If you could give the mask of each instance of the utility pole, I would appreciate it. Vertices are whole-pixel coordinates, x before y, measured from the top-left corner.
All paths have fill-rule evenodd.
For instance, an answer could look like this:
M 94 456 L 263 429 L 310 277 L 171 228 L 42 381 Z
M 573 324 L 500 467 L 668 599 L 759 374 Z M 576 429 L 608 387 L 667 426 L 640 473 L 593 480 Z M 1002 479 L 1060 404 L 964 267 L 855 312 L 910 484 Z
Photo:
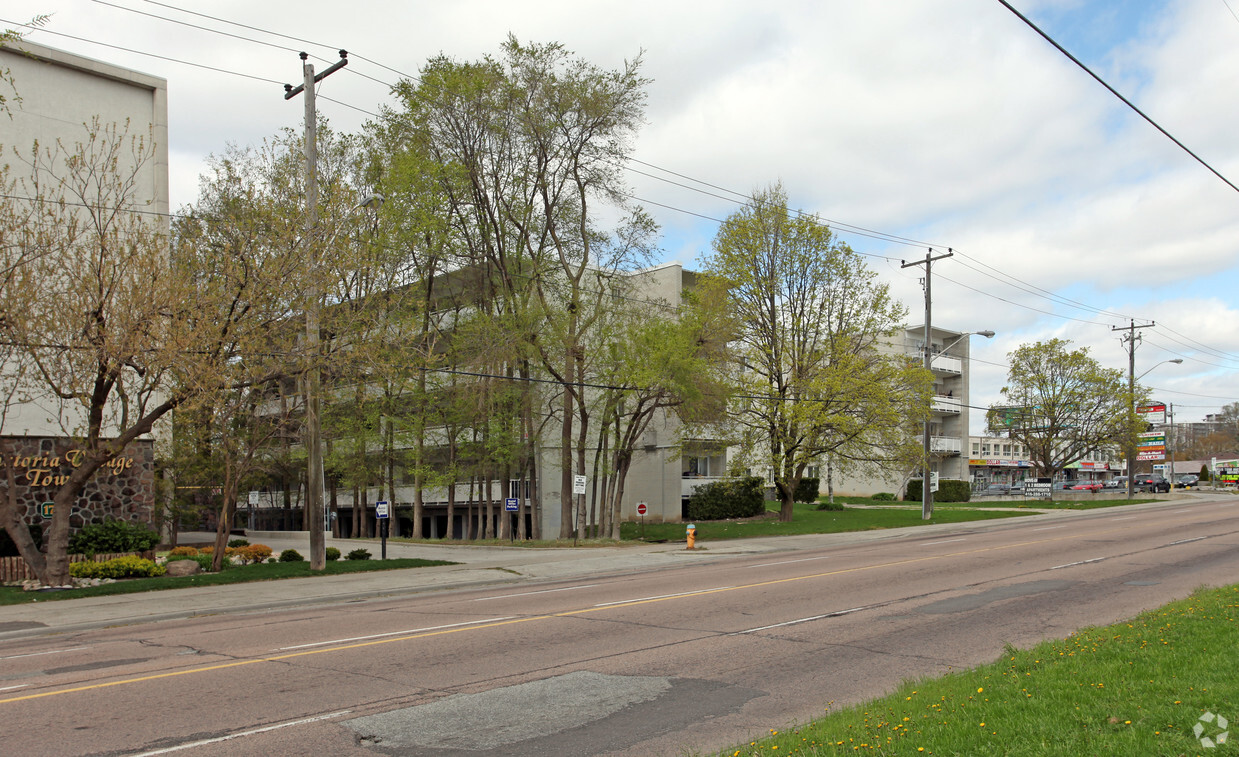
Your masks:
M 300 53 L 303 69 L 303 83 L 296 87 L 285 84 L 285 100 L 304 92 L 305 110 L 305 131 L 304 138 L 307 221 L 306 237 L 309 249 L 307 262 L 310 284 L 305 300 L 306 329 L 304 395 L 305 412 L 304 431 L 307 454 L 307 480 L 305 510 L 305 521 L 310 537 L 310 569 L 317 571 L 325 569 L 324 505 L 325 489 L 322 450 L 320 404 L 320 310 L 322 295 L 319 279 L 319 263 L 317 209 L 318 202 L 315 83 L 347 65 L 347 51 L 339 50 L 340 60 L 316 76 L 306 53 Z
M 924 349 L 924 368 L 932 373 L 932 305 L 931 268 L 934 261 L 953 256 L 953 248 L 946 253 L 935 256 L 932 248 L 929 248 L 923 261 L 901 262 L 901 269 L 924 264 L 925 268 L 924 286 L 925 298 Z M 923 440 L 922 515 L 923 520 L 931 520 L 933 513 L 933 496 L 930 479 L 931 431 L 932 397 L 931 395 L 929 412 L 924 423 Z
M 1128 331 L 1126 335 L 1122 337 L 1122 341 L 1127 345 L 1129 356 L 1129 411 L 1134 417 L 1135 408 L 1134 404 L 1135 398 L 1134 392 L 1135 374 L 1135 350 L 1138 343 L 1142 341 L 1142 336 L 1135 330 L 1154 326 L 1155 322 L 1137 326 L 1132 319 L 1128 327 L 1112 327 L 1112 331 Z M 1134 492 L 1134 483 L 1135 443 L 1134 439 L 1129 439 L 1127 445 L 1127 499 L 1132 500 Z

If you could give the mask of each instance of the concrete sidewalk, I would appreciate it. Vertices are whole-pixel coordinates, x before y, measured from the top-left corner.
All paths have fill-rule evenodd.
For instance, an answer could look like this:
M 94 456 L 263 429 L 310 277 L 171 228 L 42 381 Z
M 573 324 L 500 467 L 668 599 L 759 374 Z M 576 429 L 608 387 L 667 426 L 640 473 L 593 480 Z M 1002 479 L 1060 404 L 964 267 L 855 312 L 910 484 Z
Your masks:
M 731 559 L 739 556 L 783 552 L 950 533 L 973 532 L 1012 526 L 1010 518 L 859 532 L 770 537 L 716 541 L 698 541 L 699 550 L 687 551 L 683 541 L 660 544 L 629 544 L 614 547 L 536 548 L 388 542 L 388 558 L 417 558 L 452 561 L 454 565 L 180 589 L 33 603 L 0 607 L 0 641 L 109 626 L 187 618 L 206 614 L 255 612 L 306 605 L 476 587 L 556 581 L 591 576 L 612 575 Z M 290 547 L 308 555 L 308 532 L 249 532 L 247 540 L 271 547 L 275 555 Z M 327 545 L 340 549 L 343 554 L 360 547 L 370 550 L 374 560 L 380 557 L 379 539 L 327 540 Z M 1099 514 L 1099 510 L 1056 510 L 1018 519 L 1020 524 Z M 214 534 L 180 534 L 180 544 L 211 542 Z M 1133 509 L 1164 506 L 1165 502 L 1129 506 Z

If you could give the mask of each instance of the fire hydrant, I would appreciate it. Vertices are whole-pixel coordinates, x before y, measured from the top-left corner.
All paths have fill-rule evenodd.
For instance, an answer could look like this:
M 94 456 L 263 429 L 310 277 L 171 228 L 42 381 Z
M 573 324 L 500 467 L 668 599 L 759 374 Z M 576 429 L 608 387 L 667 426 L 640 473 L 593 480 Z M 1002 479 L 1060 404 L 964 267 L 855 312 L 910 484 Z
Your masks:
M 691 523 L 687 525 L 686 533 L 687 535 L 687 549 L 694 549 L 696 534 L 696 525 Z

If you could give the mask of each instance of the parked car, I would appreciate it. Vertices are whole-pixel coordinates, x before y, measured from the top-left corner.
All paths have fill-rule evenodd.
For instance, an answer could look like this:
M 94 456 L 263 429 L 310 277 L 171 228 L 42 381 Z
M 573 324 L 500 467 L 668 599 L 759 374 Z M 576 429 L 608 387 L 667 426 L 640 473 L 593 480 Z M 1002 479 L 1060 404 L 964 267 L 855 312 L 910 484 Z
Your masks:
M 1135 489 L 1142 492 L 1163 493 L 1169 492 L 1171 488 L 1169 481 L 1163 476 L 1159 474 L 1146 474 L 1135 476 L 1133 480 Z
M 1186 488 L 1199 485 L 1199 476 L 1196 474 L 1180 474 L 1175 477 L 1175 487 Z
M 1064 480 L 1053 483 L 1053 490 L 1072 490 L 1078 481 L 1073 480 Z
M 1083 491 L 1098 491 L 1102 489 L 1102 483 L 1094 481 L 1085 481 L 1077 483 L 1071 487 L 1072 490 Z
M 1102 488 L 1109 490 L 1125 490 L 1127 486 L 1127 478 L 1124 476 L 1119 476 L 1112 479 L 1105 481 Z
M 1009 484 L 1003 483 L 991 483 L 978 493 L 981 498 L 993 496 L 1006 496 L 1011 494 L 1011 488 Z

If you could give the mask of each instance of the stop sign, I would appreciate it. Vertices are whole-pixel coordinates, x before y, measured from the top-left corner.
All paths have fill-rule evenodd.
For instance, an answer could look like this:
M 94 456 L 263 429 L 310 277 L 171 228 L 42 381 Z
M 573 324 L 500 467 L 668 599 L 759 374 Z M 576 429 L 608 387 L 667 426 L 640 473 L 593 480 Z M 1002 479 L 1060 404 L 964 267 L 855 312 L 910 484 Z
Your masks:
M 647 507 L 646 503 L 638 503 L 637 508 L 637 513 L 643 517 L 647 512 Z

